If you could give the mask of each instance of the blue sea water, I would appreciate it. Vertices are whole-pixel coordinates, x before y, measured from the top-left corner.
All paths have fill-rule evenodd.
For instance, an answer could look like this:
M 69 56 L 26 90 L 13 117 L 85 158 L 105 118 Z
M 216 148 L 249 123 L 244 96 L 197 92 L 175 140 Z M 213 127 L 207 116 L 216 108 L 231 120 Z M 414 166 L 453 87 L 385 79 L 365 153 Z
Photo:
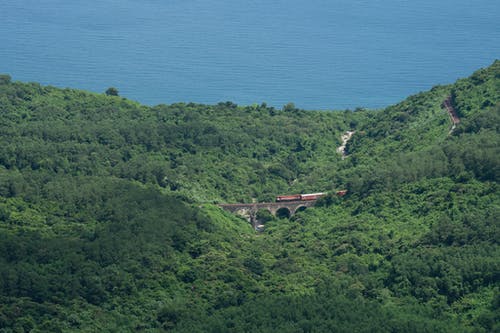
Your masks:
M 117 87 L 122 96 L 150 105 L 162 103 L 185 102 L 215 103 L 229 100 L 241 105 L 265 102 L 278 108 L 289 102 L 306 109 L 342 109 L 360 106 L 376 108 L 396 103 L 407 96 L 430 88 L 434 85 L 451 83 L 500 58 L 500 2 L 496 0 L 323 0 L 231 0 L 96 0 L 78 1 L 56 0 L 0 0 L 0 73 L 9 73 L 14 79 L 102 92 L 109 86 Z

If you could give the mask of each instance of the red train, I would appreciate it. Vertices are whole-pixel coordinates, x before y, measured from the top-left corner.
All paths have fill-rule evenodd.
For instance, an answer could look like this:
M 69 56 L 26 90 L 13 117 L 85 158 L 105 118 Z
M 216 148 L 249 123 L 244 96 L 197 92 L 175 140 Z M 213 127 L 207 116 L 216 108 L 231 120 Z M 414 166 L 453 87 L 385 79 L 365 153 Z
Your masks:
M 319 192 L 321 193 L 303 194 L 299 194 L 287 195 L 277 196 L 276 199 L 277 202 L 286 201 L 307 201 L 316 200 L 326 195 L 328 193 Z M 340 190 L 335 193 L 339 196 L 344 196 L 347 192 L 347 190 Z
M 301 196 L 300 194 L 297 194 L 293 195 L 287 195 L 277 196 L 276 199 L 277 202 L 284 201 L 299 201 L 301 200 Z

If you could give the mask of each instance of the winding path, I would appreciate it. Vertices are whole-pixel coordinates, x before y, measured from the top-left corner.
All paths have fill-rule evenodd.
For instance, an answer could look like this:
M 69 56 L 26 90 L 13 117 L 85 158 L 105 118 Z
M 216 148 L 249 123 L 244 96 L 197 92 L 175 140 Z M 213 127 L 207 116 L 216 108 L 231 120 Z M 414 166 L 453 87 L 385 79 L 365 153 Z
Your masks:
M 443 105 L 446 109 L 452 123 L 452 127 L 450 131 L 451 132 L 455 129 L 456 125 L 460 123 L 460 120 L 454 108 L 451 103 L 451 96 L 449 96 L 444 100 Z

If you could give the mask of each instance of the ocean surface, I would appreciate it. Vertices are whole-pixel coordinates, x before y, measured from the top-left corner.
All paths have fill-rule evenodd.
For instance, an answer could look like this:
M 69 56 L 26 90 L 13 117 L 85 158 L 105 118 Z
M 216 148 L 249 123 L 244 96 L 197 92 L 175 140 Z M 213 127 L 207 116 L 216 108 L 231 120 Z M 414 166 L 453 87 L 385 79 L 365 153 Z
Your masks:
M 101 92 L 112 86 L 117 88 L 122 96 L 150 105 L 178 102 L 216 103 L 222 101 L 232 101 L 241 105 L 265 102 L 277 108 L 291 101 L 298 107 L 306 109 L 340 109 L 360 107 L 378 108 L 392 104 L 435 85 L 451 83 L 500 58 L 500 2 L 496 0 L 313 0 L 306 1 L 290 0 L 211 0 L 94 0 L 78 1 L 56 0 L 0 0 L 0 73 L 10 74 L 14 80 L 34 81 L 61 87 L 69 87 Z

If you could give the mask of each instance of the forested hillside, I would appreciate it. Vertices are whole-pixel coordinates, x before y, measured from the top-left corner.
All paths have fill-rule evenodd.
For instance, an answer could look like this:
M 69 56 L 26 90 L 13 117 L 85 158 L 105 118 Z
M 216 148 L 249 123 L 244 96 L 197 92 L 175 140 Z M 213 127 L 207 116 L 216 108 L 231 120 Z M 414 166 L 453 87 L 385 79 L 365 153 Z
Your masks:
M 146 107 L 125 98 L 12 81 L 8 75 L 0 75 L 0 332 L 376 332 L 500 332 L 500 198 L 498 188 L 500 165 L 500 60 L 451 85 L 436 87 L 383 110 L 303 111 L 289 104 L 280 109 L 263 105 L 241 106 L 228 102 L 211 106 L 187 103 Z M 347 196 L 328 195 L 315 206 L 285 220 L 261 213 L 265 232 L 255 232 L 249 223 L 218 208 L 216 202 L 270 201 L 278 194 L 329 191 L 348 188 Z M 442 103 L 449 95 L 461 121 L 454 131 Z M 356 131 L 347 145 L 345 159 L 336 151 L 346 130 Z

